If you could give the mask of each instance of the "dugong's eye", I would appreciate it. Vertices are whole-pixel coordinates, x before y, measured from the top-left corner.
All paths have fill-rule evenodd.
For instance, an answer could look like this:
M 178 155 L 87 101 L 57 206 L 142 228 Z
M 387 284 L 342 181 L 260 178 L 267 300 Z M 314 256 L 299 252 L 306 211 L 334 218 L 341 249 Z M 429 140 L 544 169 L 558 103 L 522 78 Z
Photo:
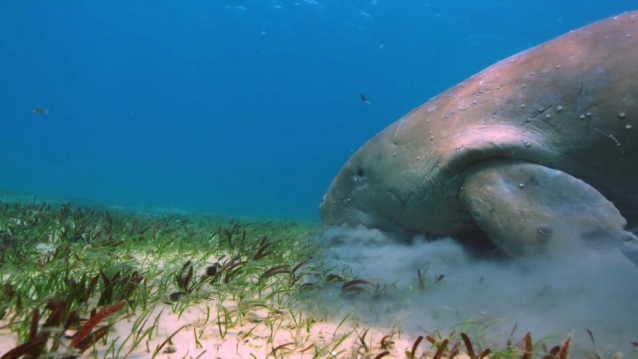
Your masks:
M 353 181 L 356 182 L 360 182 L 363 180 L 364 176 L 364 171 L 360 168 L 359 168 L 352 177 Z

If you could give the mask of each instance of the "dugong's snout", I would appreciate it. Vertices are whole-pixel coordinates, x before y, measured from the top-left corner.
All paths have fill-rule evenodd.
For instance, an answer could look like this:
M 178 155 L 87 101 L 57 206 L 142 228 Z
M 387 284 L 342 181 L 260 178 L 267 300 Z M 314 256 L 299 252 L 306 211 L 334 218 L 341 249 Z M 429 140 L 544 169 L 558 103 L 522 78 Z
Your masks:
M 355 155 L 338 174 L 323 197 L 319 206 L 321 219 L 324 228 L 345 225 L 352 227 L 364 226 L 369 228 L 386 229 L 390 225 L 391 220 L 374 209 L 380 207 L 390 207 L 385 197 L 388 192 L 378 189 L 382 183 L 378 183 L 377 176 L 372 166 L 367 166 L 359 160 L 359 156 Z
M 354 195 L 357 190 L 357 181 L 353 179 L 347 166 L 345 166 L 335 178 L 321 200 L 320 208 L 320 216 L 324 228 L 340 225 L 345 225 L 356 226 L 361 224 L 368 225 L 371 223 L 364 223 L 360 220 L 365 217 L 356 208 L 356 204 L 358 196 Z
M 321 219 L 324 229 L 337 226 L 344 226 L 353 228 L 364 227 L 371 229 L 375 229 L 394 234 L 404 234 L 405 228 L 402 227 L 392 218 L 384 216 L 370 210 L 370 201 L 375 199 L 376 196 L 369 193 L 369 191 L 362 191 L 358 188 L 350 189 L 347 182 L 345 188 L 340 186 L 337 178 L 333 184 L 323 197 L 319 206 Z
M 348 224 L 343 215 L 345 213 L 352 210 L 341 192 L 333 183 L 322 198 L 319 208 L 321 221 L 324 228 L 326 228 L 337 225 Z
M 326 202 L 328 195 L 328 193 L 326 193 L 322 196 L 321 201 L 319 207 L 320 218 L 322 223 L 324 227 L 326 227 L 331 226 L 325 222 L 328 220 L 329 210 L 328 206 Z

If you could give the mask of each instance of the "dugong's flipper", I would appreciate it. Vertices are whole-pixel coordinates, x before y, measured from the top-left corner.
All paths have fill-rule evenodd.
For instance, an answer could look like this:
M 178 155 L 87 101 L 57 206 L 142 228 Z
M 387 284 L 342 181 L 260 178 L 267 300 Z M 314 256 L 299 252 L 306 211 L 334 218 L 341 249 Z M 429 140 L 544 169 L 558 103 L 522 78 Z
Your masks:
M 566 173 L 533 163 L 516 160 L 502 159 L 495 159 L 480 163 L 467 170 L 465 179 L 460 195 L 461 200 L 478 224 L 492 240 L 498 246 L 510 255 L 538 254 L 547 251 L 554 253 L 569 253 L 578 248 L 616 247 L 622 250 L 627 249 L 626 257 L 638 265 L 638 251 L 634 252 L 629 248 L 636 248 L 637 237 L 624 229 L 626 221 L 612 203 L 591 186 Z

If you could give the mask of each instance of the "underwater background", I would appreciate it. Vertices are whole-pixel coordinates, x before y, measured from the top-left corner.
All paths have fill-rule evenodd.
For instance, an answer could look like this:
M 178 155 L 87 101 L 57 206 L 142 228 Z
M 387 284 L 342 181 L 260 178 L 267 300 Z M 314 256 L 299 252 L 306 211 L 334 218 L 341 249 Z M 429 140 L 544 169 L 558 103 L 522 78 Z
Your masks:
M 5 0 L 0 7 L 0 191 L 77 200 L 85 200 L 129 206 L 165 207 L 235 216 L 252 216 L 317 221 L 320 198 L 349 156 L 369 138 L 421 103 L 499 60 L 594 21 L 638 8 L 637 0 L 428 1 L 406 0 L 253 0 L 131 1 Z M 364 93 L 370 103 L 361 100 Z

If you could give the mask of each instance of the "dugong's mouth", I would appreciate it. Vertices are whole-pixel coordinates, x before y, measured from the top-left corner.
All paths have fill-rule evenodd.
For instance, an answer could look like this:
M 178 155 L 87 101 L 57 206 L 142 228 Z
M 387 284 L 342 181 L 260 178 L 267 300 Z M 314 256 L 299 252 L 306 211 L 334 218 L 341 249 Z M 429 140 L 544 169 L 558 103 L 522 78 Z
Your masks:
M 339 195 L 339 191 L 335 191 L 331 188 L 323 197 L 320 206 L 320 216 L 324 228 L 344 224 L 354 224 L 354 221 L 357 217 L 354 210 L 351 205 L 350 200 L 347 196 Z
M 370 212 L 358 209 L 349 196 L 339 195 L 339 190 L 330 190 L 324 196 L 320 205 L 320 215 L 323 227 L 327 228 L 335 226 L 344 226 L 355 227 L 362 226 L 371 229 L 378 229 L 384 231 L 389 231 L 394 232 L 403 230 L 399 225 L 390 219 L 378 215 Z
M 343 193 L 336 188 L 331 188 L 324 196 L 320 205 L 320 214 L 323 226 L 325 228 L 333 226 L 344 225 L 354 226 L 361 225 L 368 227 L 374 227 L 374 221 L 372 216 L 355 208 L 349 195 Z

